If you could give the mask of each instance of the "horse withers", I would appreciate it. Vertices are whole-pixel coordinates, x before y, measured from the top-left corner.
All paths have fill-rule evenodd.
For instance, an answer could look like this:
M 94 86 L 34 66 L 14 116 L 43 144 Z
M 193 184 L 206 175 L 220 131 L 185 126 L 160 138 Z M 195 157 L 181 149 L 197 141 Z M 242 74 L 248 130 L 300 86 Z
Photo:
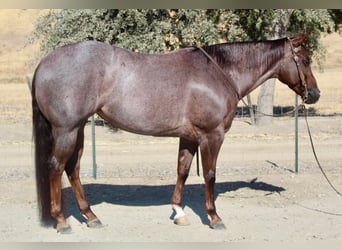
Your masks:
M 137 53 L 95 41 L 84 41 L 57 48 L 42 59 L 35 72 L 32 84 L 33 127 L 35 147 L 35 162 L 37 191 L 41 222 L 44 226 L 56 223 L 57 232 L 68 233 L 71 229 L 63 213 L 61 176 L 65 170 L 69 179 L 81 213 L 85 216 L 89 227 L 100 227 L 101 223 L 88 204 L 79 176 L 80 164 L 84 143 L 84 127 L 89 117 L 96 113 L 115 127 L 134 133 L 146 135 L 179 137 L 178 176 L 172 199 L 172 206 L 176 213 L 175 224 L 189 224 L 182 208 L 182 195 L 193 157 L 199 146 L 201 155 L 205 185 L 205 209 L 210 218 L 210 228 L 224 228 L 224 224 L 216 211 L 214 196 L 214 188 L 216 176 L 216 162 L 225 134 L 231 126 L 239 100 L 270 78 L 277 78 L 301 96 L 304 102 L 309 104 L 314 103 L 319 99 L 320 93 L 310 67 L 310 58 L 304 46 L 305 36 L 296 37 L 269 41 L 226 43 L 196 48 L 184 48 L 170 53 L 157 55 Z

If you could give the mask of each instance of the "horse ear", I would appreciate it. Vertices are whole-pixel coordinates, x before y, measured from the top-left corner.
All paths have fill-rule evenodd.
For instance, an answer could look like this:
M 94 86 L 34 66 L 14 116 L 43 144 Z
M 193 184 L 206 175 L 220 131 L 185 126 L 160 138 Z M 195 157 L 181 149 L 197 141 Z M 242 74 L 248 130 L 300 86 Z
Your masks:
M 296 37 L 290 39 L 293 46 L 293 47 L 297 47 L 304 43 L 308 37 L 310 35 L 307 33 L 303 35 L 300 35 Z

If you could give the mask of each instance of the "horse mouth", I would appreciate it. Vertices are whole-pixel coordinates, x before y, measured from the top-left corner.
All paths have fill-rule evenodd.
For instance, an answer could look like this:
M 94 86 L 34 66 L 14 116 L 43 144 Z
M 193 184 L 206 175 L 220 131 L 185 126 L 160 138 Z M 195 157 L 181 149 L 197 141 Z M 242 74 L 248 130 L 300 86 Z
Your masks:
M 320 96 L 320 91 L 315 89 L 308 89 L 307 94 L 302 97 L 305 104 L 313 104 L 317 102 L 319 100 Z

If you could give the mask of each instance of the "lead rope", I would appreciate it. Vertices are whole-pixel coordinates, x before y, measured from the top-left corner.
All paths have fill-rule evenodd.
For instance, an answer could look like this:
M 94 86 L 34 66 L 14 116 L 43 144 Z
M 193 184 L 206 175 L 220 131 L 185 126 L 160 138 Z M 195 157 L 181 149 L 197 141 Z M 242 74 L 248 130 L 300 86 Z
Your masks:
M 313 142 L 310 128 L 308 122 L 307 116 L 308 111 L 303 103 L 299 106 L 304 110 L 304 115 L 306 123 L 307 129 L 309 136 L 312 149 L 316 162 L 321 172 L 330 186 L 337 194 L 337 195 L 342 196 L 340 192 L 336 189 L 327 176 L 320 163 L 317 156 Z M 306 209 L 312 210 L 313 211 L 327 214 L 337 216 L 342 216 L 342 214 L 326 211 L 319 209 L 309 207 L 301 204 L 292 200 L 285 196 L 281 196 L 283 197 L 287 200 L 293 203 Z
M 342 196 L 341 192 L 339 192 L 331 182 L 327 176 L 320 163 L 317 156 L 312 137 L 310 128 L 308 122 L 307 115 L 308 117 L 308 111 L 303 103 L 302 105 L 301 105 L 304 110 L 304 115 L 311 146 L 313 153 L 315 159 L 318 167 L 328 183 L 331 187 L 338 195 Z M 292 53 L 294 57 L 295 64 L 296 64 L 300 79 L 302 84 L 304 88 L 304 93 L 303 102 L 308 97 L 307 84 L 305 80 L 303 72 L 300 70 L 298 56 L 296 55 L 296 51 L 291 42 L 290 40 L 290 45 Z
M 342 193 L 338 191 L 335 187 L 331 182 L 327 176 L 323 168 L 320 163 L 316 153 L 315 147 L 313 141 L 311 132 L 307 117 L 308 115 L 308 110 L 307 110 L 305 105 L 303 103 L 293 110 L 288 112 L 288 114 L 286 113 L 285 115 L 291 114 L 295 112 L 295 110 L 298 110 L 303 109 L 304 111 L 304 115 L 307 129 L 309 137 L 312 150 L 312 151 L 318 167 L 326 180 L 331 187 L 338 195 L 342 196 Z M 271 116 L 276 117 L 273 115 L 268 115 Z M 247 106 L 246 103 L 245 105 Z M 263 114 L 266 115 L 268 114 Z
M 305 106 L 306 105 L 302 105 L 302 106 L 304 110 L 304 115 L 306 123 L 307 129 L 308 132 L 311 145 L 314 157 L 319 168 L 321 172 L 325 178 L 328 183 L 331 187 L 338 195 L 342 196 L 341 192 L 339 192 L 331 182 L 327 176 L 320 163 L 317 156 L 316 151 L 314 146 L 312 137 L 310 128 L 308 122 L 307 116 L 308 111 Z

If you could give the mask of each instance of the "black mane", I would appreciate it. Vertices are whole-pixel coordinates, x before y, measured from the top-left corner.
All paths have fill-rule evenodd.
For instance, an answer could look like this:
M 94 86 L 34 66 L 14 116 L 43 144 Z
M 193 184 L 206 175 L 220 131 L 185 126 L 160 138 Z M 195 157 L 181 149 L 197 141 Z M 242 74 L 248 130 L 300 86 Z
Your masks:
M 259 67 L 262 65 L 267 68 L 279 60 L 284 56 L 284 49 L 286 41 L 286 37 L 282 39 L 266 41 L 248 42 L 239 42 L 225 43 L 207 46 L 203 47 L 206 52 L 214 58 L 221 67 L 230 66 L 237 65 L 235 64 L 243 65 L 244 68 L 252 68 Z

